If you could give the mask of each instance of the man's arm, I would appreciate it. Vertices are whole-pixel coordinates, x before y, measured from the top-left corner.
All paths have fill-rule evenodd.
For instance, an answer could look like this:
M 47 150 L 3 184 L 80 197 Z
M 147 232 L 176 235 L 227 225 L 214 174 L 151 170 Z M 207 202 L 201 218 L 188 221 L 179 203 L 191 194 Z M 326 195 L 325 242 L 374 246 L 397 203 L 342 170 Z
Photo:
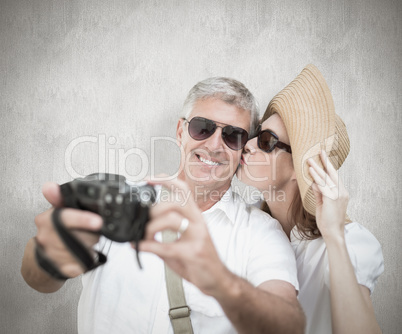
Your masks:
M 40 214 L 35 217 L 35 222 L 37 229 L 36 241 L 42 246 L 48 258 L 53 261 L 59 270 L 67 277 L 75 277 L 83 273 L 83 269 L 61 240 L 53 227 L 51 217 L 53 208 Z M 47 293 L 55 292 L 63 286 L 65 281 L 55 279 L 38 266 L 35 256 L 35 239 L 33 238 L 28 241 L 25 249 L 21 267 L 21 273 L 26 283 L 34 289 L 40 292 Z M 92 233 L 84 232 L 82 230 L 96 231 L 100 229 L 102 222 L 101 217 L 95 214 L 90 212 L 72 209 L 64 209 L 61 214 L 61 219 L 66 227 L 82 242 L 89 248 L 93 246 L 100 237 Z M 54 183 L 46 183 L 43 188 L 43 194 L 50 204 L 56 207 L 60 205 L 61 201 L 61 196 L 59 186 Z
M 230 272 L 220 259 L 214 246 L 201 213 L 195 202 L 190 199 L 185 203 L 172 202 L 168 203 L 160 203 L 151 210 L 151 221 L 147 226 L 146 239 L 140 243 L 140 250 L 154 253 L 160 257 L 179 275 L 196 286 L 205 294 L 213 297 L 219 302 L 227 317 L 240 333 L 303 333 L 305 325 L 305 317 L 297 300 L 295 288 L 289 283 L 282 281 L 268 281 L 263 283 L 257 288 L 245 280 Z M 154 240 L 155 234 L 165 229 L 177 231 L 183 218 L 187 218 L 190 222 L 186 230 L 176 242 L 168 244 L 163 244 Z M 176 180 L 163 182 L 165 186 L 176 187 L 180 190 L 186 190 L 186 186 L 183 182 Z
M 141 244 L 141 250 L 153 252 L 164 260 L 180 275 L 197 286 L 202 292 L 215 298 L 220 304 L 226 315 L 239 333 L 303 333 L 305 326 L 305 318 L 301 307 L 297 299 L 295 289 L 291 284 L 284 281 L 275 280 L 264 282 L 257 289 L 245 280 L 232 273 L 219 261 L 202 266 L 203 259 L 207 262 L 209 246 L 204 245 L 205 253 L 197 253 L 190 262 L 190 248 L 185 249 L 176 244 L 160 244 L 156 242 L 148 241 Z M 178 253 L 173 248 L 177 249 Z
M 216 298 L 224 310 L 227 316 L 236 328 L 239 333 L 303 333 L 305 326 L 305 317 L 301 307 L 297 299 L 295 288 L 289 283 L 284 281 L 275 280 L 264 282 L 257 289 L 246 281 L 233 274 L 231 278 L 228 277 L 230 282 L 226 283 L 222 282 L 222 287 L 218 288 L 224 293 L 215 295 Z

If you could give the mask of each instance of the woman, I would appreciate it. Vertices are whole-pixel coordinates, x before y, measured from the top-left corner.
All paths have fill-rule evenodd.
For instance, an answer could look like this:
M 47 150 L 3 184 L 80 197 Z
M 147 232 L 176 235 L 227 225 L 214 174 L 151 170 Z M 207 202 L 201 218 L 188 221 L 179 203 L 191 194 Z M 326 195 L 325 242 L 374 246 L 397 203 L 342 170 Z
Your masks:
M 378 277 L 383 271 L 383 259 L 380 245 L 373 235 L 360 224 L 350 221 L 346 213 L 348 201 L 348 193 L 339 178 L 336 170 L 341 166 L 349 151 L 349 140 L 344 123 L 335 112 L 331 93 L 323 77 L 316 67 L 308 65 L 295 80 L 272 99 L 264 115 L 257 136 L 249 141 L 245 147 L 242 162 L 237 174 L 239 180 L 262 191 L 265 202 L 262 208 L 279 221 L 290 240 L 296 255 L 300 288 L 299 297 L 307 318 L 307 333 L 377 333 L 381 332 L 376 320 L 370 296 Z

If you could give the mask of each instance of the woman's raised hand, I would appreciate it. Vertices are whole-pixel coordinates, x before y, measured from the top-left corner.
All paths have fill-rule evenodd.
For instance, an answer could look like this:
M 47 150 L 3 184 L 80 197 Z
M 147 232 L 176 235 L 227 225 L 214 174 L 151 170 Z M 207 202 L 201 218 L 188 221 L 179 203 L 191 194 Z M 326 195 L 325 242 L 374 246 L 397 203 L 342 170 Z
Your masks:
M 337 171 L 330 162 L 325 151 L 322 151 L 320 156 L 324 167 L 324 169 L 319 166 L 313 159 L 309 159 L 308 162 L 310 166 L 309 171 L 314 181 L 312 187 L 316 201 L 316 217 L 317 225 L 324 239 L 329 237 L 342 236 L 344 235 L 344 228 L 346 216 L 346 212 L 349 199 L 349 195 L 341 180 L 339 179 Z

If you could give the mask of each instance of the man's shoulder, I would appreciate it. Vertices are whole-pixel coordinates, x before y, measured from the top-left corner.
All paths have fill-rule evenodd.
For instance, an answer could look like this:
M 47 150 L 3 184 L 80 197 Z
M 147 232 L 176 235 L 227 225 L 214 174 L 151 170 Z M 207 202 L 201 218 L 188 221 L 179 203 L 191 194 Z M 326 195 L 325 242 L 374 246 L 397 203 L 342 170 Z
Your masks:
M 233 203 L 233 209 L 238 214 L 235 216 L 244 218 L 247 217 L 247 222 L 255 226 L 259 224 L 265 225 L 273 229 L 278 229 L 282 230 L 280 223 L 266 212 L 263 211 L 254 205 L 246 202 L 243 197 L 235 192 L 232 193 Z

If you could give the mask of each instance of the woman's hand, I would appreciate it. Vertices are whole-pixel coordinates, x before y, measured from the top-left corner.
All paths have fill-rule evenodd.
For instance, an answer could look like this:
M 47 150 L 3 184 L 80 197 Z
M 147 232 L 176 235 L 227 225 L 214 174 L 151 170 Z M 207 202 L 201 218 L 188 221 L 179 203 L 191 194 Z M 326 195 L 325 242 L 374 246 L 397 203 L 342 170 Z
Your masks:
M 349 198 L 348 192 L 339 178 L 336 170 L 330 162 L 325 151 L 322 151 L 320 156 L 325 170 L 320 167 L 313 159 L 309 159 L 308 162 L 310 166 L 309 171 L 314 181 L 312 187 L 316 201 L 316 217 L 317 225 L 324 239 L 324 240 L 329 237 L 344 236 L 344 228 L 346 216 L 346 212 Z

